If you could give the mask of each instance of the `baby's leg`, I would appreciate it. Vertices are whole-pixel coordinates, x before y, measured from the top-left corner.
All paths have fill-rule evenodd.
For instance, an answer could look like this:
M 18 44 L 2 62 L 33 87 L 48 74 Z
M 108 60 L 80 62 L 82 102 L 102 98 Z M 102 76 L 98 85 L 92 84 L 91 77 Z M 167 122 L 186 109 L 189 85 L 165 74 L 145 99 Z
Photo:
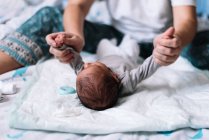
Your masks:
M 138 64 L 143 62 L 143 60 L 140 56 L 139 58 L 140 51 L 139 46 L 136 40 L 135 40 L 128 35 L 124 36 L 124 37 L 120 45 L 119 46 L 119 47 L 123 53 L 124 55 L 122 56 L 126 59 L 130 60 L 131 62 L 134 66 L 138 66 Z
M 62 23 L 62 15 L 59 11 L 58 9 L 50 7 L 45 7 L 40 10 L 33 16 L 23 24 L 14 32 L 8 35 L 7 37 L 0 41 L 0 74 L 18 68 L 22 66 L 27 66 L 33 64 L 35 64 L 40 58 L 49 54 L 49 48 L 45 40 L 45 36 L 50 33 L 55 32 L 61 31 L 63 30 Z
M 119 46 L 125 54 L 126 55 L 129 57 L 134 58 L 132 59 L 137 59 L 139 56 L 139 51 L 140 53 L 139 48 L 139 46 L 136 40 L 132 39 L 129 35 L 128 35 L 124 36 L 124 37 L 120 45 Z
M 122 41 L 120 45 L 118 47 L 109 40 L 105 39 L 101 40 L 97 48 L 97 56 L 100 58 L 102 58 L 106 56 L 114 55 L 118 55 L 126 59 L 130 60 L 133 65 L 139 65 L 137 64 L 142 62 L 142 61 L 139 56 L 139 47 L 137 41 L 133 39 L 129 36 L 125 36 Z
M 99 58 L 101 58 L 112 55 L 120 55 L 118 56 L 124 55 L 120 48 L 119 48 L 115 45 L 116 43 L 115 44 L 113 39 L 113 42 L 107 39 L 102 39 L 99 43 L 97 47 L 97 49 L 96 53 Z

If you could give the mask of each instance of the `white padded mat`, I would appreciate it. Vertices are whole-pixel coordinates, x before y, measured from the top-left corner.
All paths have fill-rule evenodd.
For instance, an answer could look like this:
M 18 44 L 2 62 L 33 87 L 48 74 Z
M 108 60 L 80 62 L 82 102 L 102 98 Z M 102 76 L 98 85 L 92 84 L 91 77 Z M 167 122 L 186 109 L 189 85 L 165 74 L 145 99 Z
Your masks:
M 209 114 L 208 110 L 209 104 L 209 75 L 208 71 L 201 71 L 195 68 L 186 60 L 180 57 L 174 64 L 167 67 L 160 68 L 153 76 L 139 84 L 137 91 L 131 95 L 122 98 L 121 97 L 116 107 L 103 111 L 92 111 L 82 106 L 77 98 L 76 94 L 62 95 L 59 94 L 58 89 L 62 86 L 66 86 L 75 87 L 75 74 L 69 66 L 60 63 L 56 60 L 50 60 L 37 67 L 37 71 L 31 82 L 24 91 L 22 91 L 21 96 L 16 103 L 16 107 L 12 114 L 10 123 L 12 127 L 17 128 L 25 129 L 58 131 L 87 134 L 104 134 L 118 132 L 149 131 L 165 131 L 174 130 L 180 128 L 190 127 L 195 128 L 204 128 L 209 127 Z M 87 58 L 86 61 L 91 61 L 96 58 L 91 59 Z

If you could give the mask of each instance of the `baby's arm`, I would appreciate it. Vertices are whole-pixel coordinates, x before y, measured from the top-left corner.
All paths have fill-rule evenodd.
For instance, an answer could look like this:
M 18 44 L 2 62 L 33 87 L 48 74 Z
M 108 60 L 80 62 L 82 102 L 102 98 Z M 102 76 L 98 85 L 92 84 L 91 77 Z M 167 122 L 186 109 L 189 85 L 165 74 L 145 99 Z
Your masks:
M 158 64 L 154 62 L 153 57 L 154 56 L 151 56 L 147 58 L 143 63 L 143 64 L 134 69 L 133 69 L 130 71 L 126 71 L 124 74 L 124 79 L 123 77 L 122 82 L 125 89 L 126 87 L 126 92 L 130 92 L 134 91 L 138 83 L 147 78 L 151 76 L 160 66 L 159 64 L 158 66 Z
M 80 53 L 77 52 L 72 48 L 68 46 L 64 45 L 58 49 L 61 50 L 68 50 L 72 52 L 73 54 L 73 58 L 71 62 L 70 60 L 70 65 L 74 70 L 77 75 L 83 68 L 84 63 L 81 56 L 80 57 Z
M 160 66 L 159 64 L 158 66 L 158 64 L 154 62 L 153 56 L 151 56 L 147 58 L 143 63 L 143 64 L 134 69 L 133 68 L 130 72 L 131 80 L 134 82 L 132 83 L 136 83 L 133 85 L 135 85 L 145 79 L 151 76 Z
M 70 62 L 69 62 L 71 67 L 73 68 L 76 74 L 78 74 L 83 68 L 84 63 L 80 55 L 80 53 L 76 52 L 73 48 L 64 44 L 64 37 L 65 37 L 64 35 L 60 33 L 61 34 L 58 34 L 54 40 L 58 46 L 61 46 L 59 47 L 54 47 L 57 49 L 61 51 L 67 51 L 67 50 L 71 52 L 73 55 L 73 60 L 72 58 Z

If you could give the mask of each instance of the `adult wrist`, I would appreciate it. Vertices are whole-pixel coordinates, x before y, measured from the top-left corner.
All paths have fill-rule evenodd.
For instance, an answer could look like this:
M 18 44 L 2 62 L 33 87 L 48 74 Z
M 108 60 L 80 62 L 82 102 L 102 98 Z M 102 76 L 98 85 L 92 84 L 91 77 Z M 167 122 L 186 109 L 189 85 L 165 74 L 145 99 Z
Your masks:
M 175 32 L 174 36 L 178 41 L 179 39 L 180 44 L 179 42 L 179 45 L 182 49 L 184 46 L 183 45 L 183 41 L 181 35 L 180 35 L 176 33 Z

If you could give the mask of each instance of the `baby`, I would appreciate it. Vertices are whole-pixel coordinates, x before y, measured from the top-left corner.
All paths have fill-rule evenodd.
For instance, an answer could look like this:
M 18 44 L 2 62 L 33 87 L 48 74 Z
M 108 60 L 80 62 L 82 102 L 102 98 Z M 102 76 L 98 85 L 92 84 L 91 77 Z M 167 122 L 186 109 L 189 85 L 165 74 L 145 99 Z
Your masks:
M 152 56 L 151 56 L 144 61 L 143 64 L 134 68 L 131 64 L 130 61 L 121 56 L 117 55 L 109 55 L 104 57 L 93 63 L 84 63 L 79 53 L 78 53 L 72 48 L 64 45 L 58 49 L 63 50 L 67 49 L 73 53 L 74 57 L 70 64 L 73 69 L 77 75 L 76 83 L 77 93 L 80 100 L 82 104 L 88 108 L 96 110 L 102 110 L 107 109 L 114 106 L 118 99 L 119 95 L 127 93 L 131 93 L 135 90 L 138 83 L 145 79 L 149 77 L 158 69 L 159 65 L 155 63 Z M 58 36 L 55 40 L 56 42 L 61 44 L 62 37 Z

